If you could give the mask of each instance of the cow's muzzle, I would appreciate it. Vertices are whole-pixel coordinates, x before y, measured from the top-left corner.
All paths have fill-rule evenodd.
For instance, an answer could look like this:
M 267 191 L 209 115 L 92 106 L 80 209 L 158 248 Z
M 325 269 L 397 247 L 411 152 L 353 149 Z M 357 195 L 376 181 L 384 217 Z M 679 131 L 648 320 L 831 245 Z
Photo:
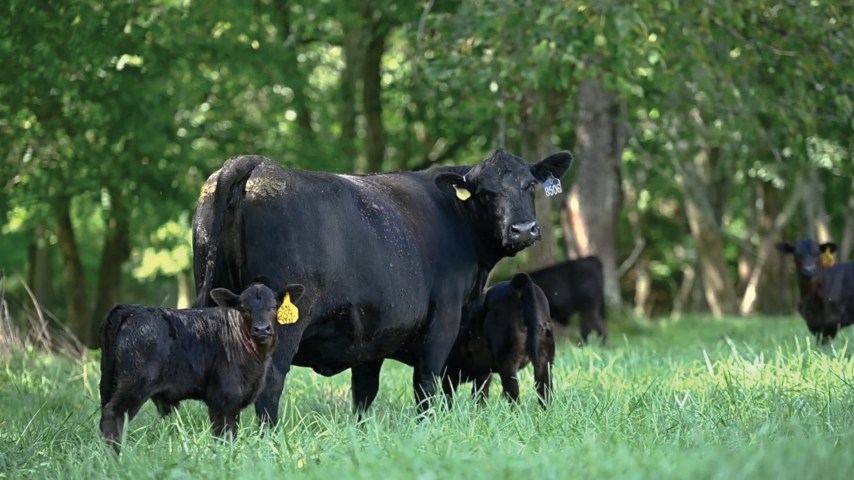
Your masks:
M 536 221 L 529 221 L 531 222 L 514 223 L 509 227 L 508 238 L 511 247 L 521 249 L 531 245 L 541 238 L 541 231 Z

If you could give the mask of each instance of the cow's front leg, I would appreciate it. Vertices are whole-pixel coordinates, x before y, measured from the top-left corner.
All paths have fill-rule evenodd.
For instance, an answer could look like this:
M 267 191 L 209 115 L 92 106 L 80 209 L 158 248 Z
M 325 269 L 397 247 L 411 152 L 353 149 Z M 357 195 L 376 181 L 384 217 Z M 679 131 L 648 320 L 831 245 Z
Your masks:
M 286 378 L 299 345 L 303 330 L 302 321 L 295 324 L 282 326 L 277 326 L 278 343 L 274 352 L 271 364 L 267 374 L 264 386 L 255 401 L 256 414 L 262 425 L 271 426 L 278 422 L 279 404 L 284 387 Z
M 356 366 L 351 369 L 351 383 L 353 406 L 354 412 L 359 416 L 368 409 L 377 396 L 379 385 L 381 367 L 383 363 L 383 358 L 376 360 L 372 360 Z
M 440 381 L 444 366 L 456 340 L 460 328 L 461 308 L 460 301 L 444 303 L 435 307 L 428 321 L 428 325 L 413 373 L 413 385 L 415 392 L 415 398 L 419 413 L 424 413 L 429 406 L 429 400 L 434 396 L 437 382 Z

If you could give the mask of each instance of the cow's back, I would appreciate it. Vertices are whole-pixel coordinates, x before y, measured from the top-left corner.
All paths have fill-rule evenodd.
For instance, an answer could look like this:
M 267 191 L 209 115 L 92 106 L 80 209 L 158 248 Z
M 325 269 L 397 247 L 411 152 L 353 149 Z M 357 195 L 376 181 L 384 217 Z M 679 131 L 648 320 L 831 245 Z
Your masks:
M 436 290 L 463 291 L 473 288 L 471 275 L 454 275 L 458 272 L 476 270 L 472 243 L 459 229 L 447 228 L 448 218 L 454 214 L 436 198 L 440 192 L 423 172 L 359 176 L 341 175 L 284 169 L 268 161 L 255 168 L 245 183 L 245 196 L 239 200 L 238 217 L 226 223 L 224 264 L 239 265 L 239 283 L 246 283 L 261 275 L 281 284 L 297 282 L 307 287 L 301 302 L 301 316 L 307 323 L 293 364 L 313 367 L 322 373 L 333 374 L 365 359 L 388 356 L 415 338 L 428 314 Z M 229 242 L 242 247 L 228 248 Z
M 595 255 L 578 259 L 570 260 L 529 273 L 533 281 L 541 288 L 549 303 L 553 318 L 566 322 L 567 318 L 577 312 L 600 309 L 604 303 L 604 281 L 601 261 Z

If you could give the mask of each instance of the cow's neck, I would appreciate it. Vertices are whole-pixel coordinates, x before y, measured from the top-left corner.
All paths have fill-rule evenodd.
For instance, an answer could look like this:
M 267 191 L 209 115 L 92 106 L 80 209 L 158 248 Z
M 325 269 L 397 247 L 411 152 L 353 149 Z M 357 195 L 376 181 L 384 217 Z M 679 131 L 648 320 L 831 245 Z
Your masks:
M 798 276 L 798 280 L 799 290 L 801 297 L 805 297 L 810 296 L 817 294 L 818 286 L 817 282 L 818 278 L 818 273 L 817 275 L 809 278 L 806 278 L 800 275 Z

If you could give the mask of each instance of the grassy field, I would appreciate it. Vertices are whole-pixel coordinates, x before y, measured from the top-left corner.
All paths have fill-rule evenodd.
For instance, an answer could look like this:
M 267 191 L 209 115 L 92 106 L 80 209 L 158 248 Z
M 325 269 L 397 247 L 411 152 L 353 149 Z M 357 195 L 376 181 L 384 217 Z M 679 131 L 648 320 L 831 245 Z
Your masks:
M 346 479 L 547 478 L 851 478 L 854 474 L 854 361 L 848 347 L 854 332 L 845 332 L 831 348 L 815 348 L 800 319 L 690 319 L 633 329 L 613 336 L 611 348 L 577 348 L 566 342 L 560 344 L 553 376 L 556 389 L 552 406 L 544 412 L 535 402 L 530 369 L 522 373 L 522 402 L 513 408 L 502 401 L 497 377 L 488 406 L 478 408 L 466 394 L 459 394 L 453 411 L 437 409 L 432 417 L 417 422 L 411 393 L 410 368 L 390 361 L 384 367 L 380 394 L 368 416 L 359 423 L 349 411 L 349 373 L 326 379 L 298 367 L 289 377 L 280 425 L 268 433 L 258 428 L 251 409 L 244 411 L 239 439 L 229 442 L 213 438 L 208 431 L 206 410 L 197 402 L 187 402 L 174 417 L 161 421 L 150 402 L 130 425 L 120 460 L 101 443 L 97 428 L 99 367 L 94 358 L 82 363 L 31 351 L 5 354 L 0 372 L 0 478 L 287 478 L 290 473 L 303 478 Z

